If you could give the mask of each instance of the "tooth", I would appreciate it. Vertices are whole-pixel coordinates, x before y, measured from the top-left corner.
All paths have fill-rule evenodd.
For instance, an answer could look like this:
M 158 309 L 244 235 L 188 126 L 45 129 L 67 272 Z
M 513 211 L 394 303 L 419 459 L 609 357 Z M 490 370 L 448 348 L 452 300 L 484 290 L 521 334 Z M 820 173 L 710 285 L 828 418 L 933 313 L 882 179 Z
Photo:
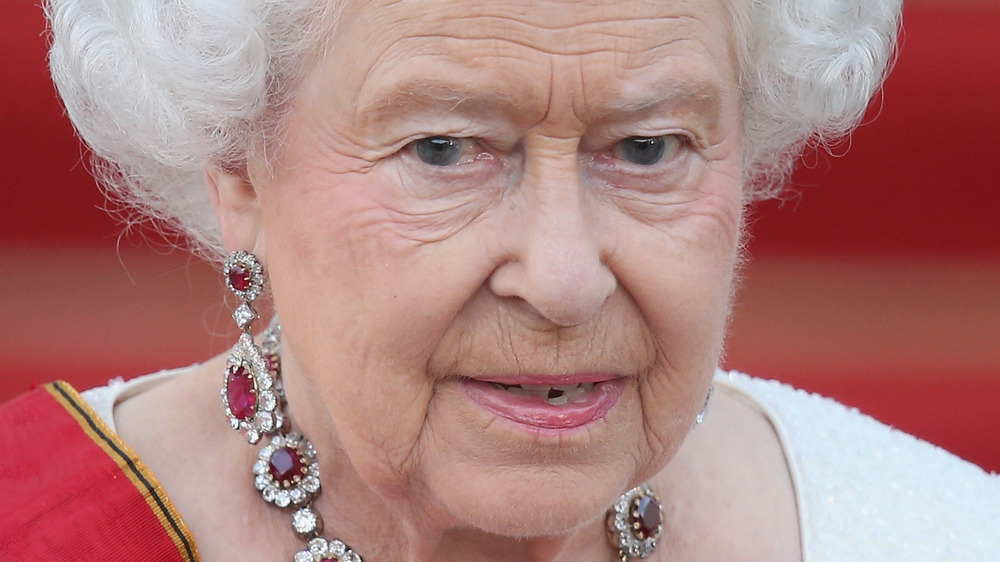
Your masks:
M 507 392 L 509 392 L 517 396 L 527 397 L 536 395 L 531 391 L 520 386 L 511 386 L 506 388 Z
M 538 397 L 543 398 L 547 398 L 549 392 L 551 387 L 547 386 L 523 384 L 519 386 L 527 393 L 526 395 Z

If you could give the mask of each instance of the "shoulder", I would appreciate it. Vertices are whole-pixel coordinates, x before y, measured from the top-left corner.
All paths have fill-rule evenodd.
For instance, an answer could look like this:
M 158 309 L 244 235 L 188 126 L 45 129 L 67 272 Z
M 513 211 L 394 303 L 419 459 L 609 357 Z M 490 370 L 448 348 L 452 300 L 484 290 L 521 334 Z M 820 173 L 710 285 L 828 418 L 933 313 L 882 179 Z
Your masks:
M 0 529 L 0 551 L 17 559 L 53 559 L 98 560 L 138 559 L 172 561 L 194 560 L 198 557 L 190 535 L 157 481 L 129 447 L 122 442 L 87 402 L 69 384 L 58 382 L 43 386 L 0 407 L 0 447 L 4 452 L 0 457 Z
M 192 366 L 165 370 L 133 378 L 127 381 L 119 377 L 110 380 L 107 385 L 93 388 L 80 392 L 80 396 L 85 400 L 106 425 L 113 431 L 117 432 L 114 416 L 114 408 L 121 402 L 191 371 L 196 366 Z
M 764 412 L 781 440 L 796 490 L 806 560 L 961 560 L 965 561 L 994 560 L 1000 545 L 1000 479 L 937 447 L 889 427 L 832 400 L 798 390 L 778 382 L 755 379 L 736 373 L 718 375 L 717 382 L 735 389 Z

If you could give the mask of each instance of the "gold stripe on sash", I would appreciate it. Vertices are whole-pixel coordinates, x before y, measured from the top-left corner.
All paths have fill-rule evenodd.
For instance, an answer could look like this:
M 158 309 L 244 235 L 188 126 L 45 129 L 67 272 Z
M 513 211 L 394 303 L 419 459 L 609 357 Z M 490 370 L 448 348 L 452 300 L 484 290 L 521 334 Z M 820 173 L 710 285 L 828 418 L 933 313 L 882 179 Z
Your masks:
M 62 380 L 44 385 L 45 389 L 55 398 L 78 423 L 83 431 L 111 458 L 128 478 L 143 497 L 177 548 L 182 560 L 186 562 L 197 562 L 199 558 L 193 537 L 155 477 L 139 459 L 135 452 L 118 437 L 72 386 Z

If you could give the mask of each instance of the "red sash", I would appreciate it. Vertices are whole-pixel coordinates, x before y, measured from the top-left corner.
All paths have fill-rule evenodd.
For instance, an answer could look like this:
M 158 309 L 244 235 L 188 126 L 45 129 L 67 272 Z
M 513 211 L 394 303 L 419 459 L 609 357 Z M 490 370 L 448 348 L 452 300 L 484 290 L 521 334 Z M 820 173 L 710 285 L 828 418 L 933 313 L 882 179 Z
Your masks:
M 197 549 L 191 535 L 157 481 L 132 450 L 119 439 L 71 386 L 64 382 L 55 382 L 30 392 L 0 407 L 0 560 L 149 561 L 193 562 L 198 560 Z

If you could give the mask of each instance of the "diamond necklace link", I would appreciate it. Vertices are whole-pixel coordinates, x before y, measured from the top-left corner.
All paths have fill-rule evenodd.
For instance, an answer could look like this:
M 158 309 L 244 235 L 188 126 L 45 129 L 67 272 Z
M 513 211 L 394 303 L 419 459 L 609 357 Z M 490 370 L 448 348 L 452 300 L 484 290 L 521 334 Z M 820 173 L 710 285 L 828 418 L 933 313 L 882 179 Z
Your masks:
M 254 485 L 265 501 L 283 510 L 294 510 L 292 516 L 292 527 L 297 536 L 307 543 L 305 548 L 295 553 L 292 562 L 364 562 L 360 556 L 339 539 L 322 537 L 323 520 L 312 504 L 321 493 L 320 469 L 316 449 L 304 436 L 294 430 L 286 410 L 287 404 L 282 391 L 278 405 L 282 413 L 283 423 L 261 449 L 252 469 Z M 280 323 L 273 322 L 263 334 L 261 348 L 271 375 L 275 381 L 281 381 L 280 348 Z

